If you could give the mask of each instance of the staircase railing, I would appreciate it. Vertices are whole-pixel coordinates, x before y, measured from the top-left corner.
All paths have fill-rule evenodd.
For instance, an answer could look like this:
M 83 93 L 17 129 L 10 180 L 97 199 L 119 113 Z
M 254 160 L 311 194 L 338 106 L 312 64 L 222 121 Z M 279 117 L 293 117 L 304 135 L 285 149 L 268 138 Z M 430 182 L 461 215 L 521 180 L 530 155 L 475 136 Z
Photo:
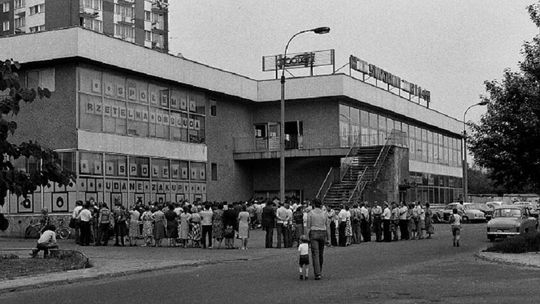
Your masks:
M 351 204 L 350 203 L 355 195 L 355 194 L 361 183 L 364 184 L 363 181 L 363 179 L 367 170 L 368 170 L 369 166 L 366 166 L 363 171 L 359 174 L 356 185 L 348 199 L 347 204 Z
M 317 193 L 316 198 L 323 200 L 332 184 L 333 180 L 333 178 L 329 180 L 330 176 L 334 177 L 334 173 L 332 172 L 336 169 L 334 167 L 330 167 L 330 168 L 326 176 Z M 322 197 L 321 195 L 322 193 Z
M 361 139 L 360 135 L 359 137 L 358 135 L 355 139 L 354 143 L 351 146 L 348 152 L 344 158 L 346 160 L 351 157 L 350 156 L 355 148 L 359 147 L 359 145 L 358 144 Z M 351 167 L 351 163 L 350 162 L 346 162 L 345 164 L 344 162 L 345 167 L 344 170 L 341 170 L 340 175 L 340 181 L 342 181 L 344 177 L 350 168 Z

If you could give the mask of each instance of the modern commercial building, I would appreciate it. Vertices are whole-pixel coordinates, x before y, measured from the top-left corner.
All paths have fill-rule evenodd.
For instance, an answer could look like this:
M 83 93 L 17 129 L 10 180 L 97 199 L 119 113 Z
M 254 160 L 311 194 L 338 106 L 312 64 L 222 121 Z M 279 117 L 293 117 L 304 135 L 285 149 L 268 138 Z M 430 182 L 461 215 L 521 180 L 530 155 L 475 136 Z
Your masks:
M 26 33 L 32 33 L 75 26 L 80 26 L 101 33 L 151 48 L 168 52 L 168 5 L 167 0 L 0 0 L 0 36 L 5 36 Z
M 60 152 L 63 165 L 75 172 L 78 181 L 72 187 L 64 188 L 53 185 L 37 191 L 26 200 L 10 195 L 3 210 L 12 217 L 23 218 L 47 207 L 53 213 L 64 214 L 73 209 L 76 200 L 94 199 L 112 204 L 117 200 L 127 205 L 137 201 L 224 200 L 233 201 L 259 197 L 272 197 L 279 192 L 279 154 L 280 84 L 278 80 L 259 81 L 147 48 L 78 27 L 1 38 L 0 57 L 13 58 L 23 63 L 22 82 L 29 87 L 42 86 L 52 90 L 52 98 L 24 106 L 17 118 L 19 126 L 14 140 L 32 139 Z M 301 199 L 319 197 L 332 204 L 352 200 L 416 200 L 439 203 L 454 201 L 461 195 L 461 122 L 396 94 L 344 73 L 286 79 L 286 194 Z M 30 159 L 18 165 L 34 171 L 38 166 Z

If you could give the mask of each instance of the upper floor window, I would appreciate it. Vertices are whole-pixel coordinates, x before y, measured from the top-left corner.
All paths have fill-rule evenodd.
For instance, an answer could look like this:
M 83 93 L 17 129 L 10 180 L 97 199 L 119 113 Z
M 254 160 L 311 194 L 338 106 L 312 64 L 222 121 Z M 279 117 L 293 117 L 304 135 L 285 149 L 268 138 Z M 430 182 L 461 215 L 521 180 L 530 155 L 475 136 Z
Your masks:
M 84 18 L 83 21 L 83 27 L 98 32 L 102 32 L 103 30 L 103 22 L 94 18 Z
M 132 6 L 120 5 L 116 4 L 115 7 L 115 14 L 119 15 L 123 17 L 133 18 L 134 16 L 134 9 Z
M 2 4 L 2 12 L 8 12 L 10 9 L 10 4 L 9 2 L 5 2 L 3 3 Z
M 19 18 L 14 20 L 14 27 L 17 29 L 25 26 L 25 17 L 21 17 Z
M 41 25 L 37 26 L 29 27 L 30 34 L 31 33 L 43 31 L 45 30 L 45 26 L 44 25 Z
M 9 21 L 3 21 L 2 28 L 3 31 L 9 31 L 10 29 L 10 25 Z
M 39 4 L 30 7 L 30 15 L 38 14 L 39 13 L 43 13 L 45 9 L 45 5 L 43 4 Z
M 14 8 L 16 9 L 25 7 L 25 0 L 15 0 L 14 3 Z
M 98 10 L 102 10 L 103 2 L 102 0 L 83 0 L 83 8 L 86 8 Z

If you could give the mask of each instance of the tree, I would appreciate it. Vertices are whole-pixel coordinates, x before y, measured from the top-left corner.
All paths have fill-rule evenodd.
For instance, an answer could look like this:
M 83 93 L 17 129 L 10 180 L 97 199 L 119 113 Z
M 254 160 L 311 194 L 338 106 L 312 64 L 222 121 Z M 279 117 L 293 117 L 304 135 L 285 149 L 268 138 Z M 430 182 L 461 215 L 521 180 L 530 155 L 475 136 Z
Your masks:
M 493 180 L 489 176 L 488 172 L 477 167 L 478 166 L 468 167 L 468 185 L 469 193 L 478 194 L 497 194 L 501 197 L 506 191 L 501 187 L 496 187 Z
M 489 101 L 487 113 L 483 115 L 479 123 L 471 125 L 472 135 L 469 141 L 469 148 L 478 164 L 483 167 L 489 169 L 490 175 L 497 185 L 504 186 L 508 192 L 540 192 L 540 118 L 540 36 L 524 44 L 521 52 L 524 58 L 519 64 L 519 71 L 515 72 L 509 70 L 505 70 L 501 81 L 486 81 L 485 84 L 488 95 L 480 97 L 485 101 Z M 529 13 L 533 22 L 540 28 L 540 3 L 528 6 Z
M 35 191 L 38 186 L 45 186 L 51 182 L 55 182 L 65 186 L 71 183 L 74 179 L 73 173 L 65 170 L 61 167 L 58 154 L 50 149 L 42 147 L 36 142 L 30 141 L 17 144 L 10 142 L 10 138 L 17 129 L 17 122 L 8 119 L 19 114 L 20 102 L 31 103 L 37 99 L 41 100 L 51 96 L 51 92 L 45 88 L 25 88 L 21 86 L 18 73 L 16 71 L 20 69 L 20 64 L 12 59 L 0 62 L 0 151 L 3 158 L 0 162 L 0 205 L 4 206 L 4 200 L 8 191 L 20 196 L 26 196 Z M 13 161 L 22 157 L 32 159 L 39 164 L 38 169 L 28 172 L 15 168 Z

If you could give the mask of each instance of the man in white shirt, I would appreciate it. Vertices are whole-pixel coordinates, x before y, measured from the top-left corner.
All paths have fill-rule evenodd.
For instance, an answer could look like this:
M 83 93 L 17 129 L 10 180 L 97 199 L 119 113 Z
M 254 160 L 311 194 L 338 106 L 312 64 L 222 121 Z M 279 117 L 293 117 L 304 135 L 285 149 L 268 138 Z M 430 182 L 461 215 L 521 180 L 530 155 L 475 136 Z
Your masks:
M 213 212 L 211 208 L 209 203 L 204 206 L 204 210 L 200 211 L 199 214 L 201 216 L 202 238 L 202 244 L 203 248 L 207 248 L 206 243 L 206 236 L 208 236 L 208 248 L 212 250 L 212 224 Z
M 408 210 L 407 204 L 403 202 L 401 202 L 399 209 L 399 222 L 400 230 L 401 240 L 408 240 L 409 238 L 408 227 L 408 223 L 409 219 L 407 218 Z
M 285 247 L 287 247 L 288 243 L 288 222 L 289 220 L 288 216 L 289 214 L 287 210 L 289 206 L 287 205 L 289 204 L 284 204 L 280 203 L 280 207 L 276 210 L 276 217 L 277 239 L 277 248 L 281 248 L 282 242 L 283 240 L 284 246 Z
M 90 210 L 89 209 L 90 207 L 88 201 L 83 207 L 78 216 L 77 217 L 80 221 L 79 226 L 80 224 L 80 245 L 83 246 L 87 246 L 90 244 L 91 234 L 91 223 L 92 215 Z
M 391 216 L 392 216 L 391 211 L 387 202 L 384 202 L 384 208 L 382 216 L 383 224 L 383 229 L 384 241 L 386 242 L 390 242 L 391 240 L 390 224 Z
M 361 204 L 360 212 L 361 216 L 360 223 L 361 232 L 363 239 L 364 242 L 368 242 L 371 241 L 370 219 L 370 213 L 367 207 L 365 202 Z
M 350 219 L 350 213 L 348 210 L 348 205 L 347 207 L 343 205 L 342 208 L 338 214 L 338 230 L 339 236 L 338 240 L 339 246 L 343 246 L 342 247 L 346 246 L 347 242 L 346 237 L 346 224 L 348 219 Z
M 71 224 L 70 227 L 74 229 L 74 234 L 75 242 L 80 245 L 80 227 L 79 222 L 77 218 L 79 214 L 83 207 L 83 203 L 80 199 L 75 202 L 76 205 L 72 213 L 72 217 L 73 227 Z
M 382 241 L 382 226 L 381 228 L 382 222 L 382 213 L 383 211 L 381 207 L 377 201 L 375 201 L 374 206 L 371 211 L 373 222 L 372 221 L 373 229 L 374 233 L 375 233 L 377 243 Z
M 40 250 L 44 250 L 44 258 L 47 258 L 49 253 L 49 249 L 53 249 L 58 248 L 58 246 L 56 242 L 56 232 L 55 234 L 56 227 L 53 225 L 49 225 L 43 230 L 45 230 L 42 234 L 38 240 L 36 248 L 32 250 L 32 252 L 30 255 L 34 258 L 36 257 Z

